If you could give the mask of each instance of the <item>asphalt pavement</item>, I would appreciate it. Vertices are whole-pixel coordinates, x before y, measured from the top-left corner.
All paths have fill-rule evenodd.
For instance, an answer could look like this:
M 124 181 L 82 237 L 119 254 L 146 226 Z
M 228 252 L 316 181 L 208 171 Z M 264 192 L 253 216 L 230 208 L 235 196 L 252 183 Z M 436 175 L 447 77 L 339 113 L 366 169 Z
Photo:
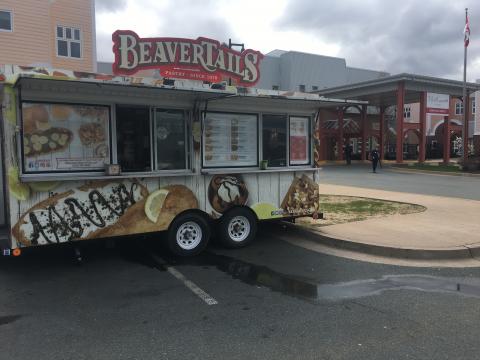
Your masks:
M 476 177 L 447 175 L 418 173 L 401 173 L 388 166 L 377 169 L 377 173 L 372 172 L 370 164 L 337 165 L 325 165 L 320 172 L 319 182 L 332 184 L 391 191 L 450 197 L 455 197 L 474 200 L 480 200 L 480 193 L 479 189 L 480 181 L 480 177 Z
M 117 359 L 454 359 L 475 359 L 480 351 L 478 336 L 480 332 L 480 268 L 451 269 L 439 268 L 412 268 L 369 263 L 320 254 L 291 244 L 278 239 L 284 230 L 279 225 L 262 225 L 257 241 L 247 248 L 233 251 L 211 246 L 205 254 L 191 259 L 173 258 L 159 246 L 160 239 L 123 239 L 113 248 L 105 248 L 103 242 L 85 244 L 83 266 L 74 265 L 69 247 L 43 247 L 17 258 L 0 258 L 0 359 L 16 360 L 21 359 Z M 205 295 L 217 301 L 213 306 L 205 302 Z

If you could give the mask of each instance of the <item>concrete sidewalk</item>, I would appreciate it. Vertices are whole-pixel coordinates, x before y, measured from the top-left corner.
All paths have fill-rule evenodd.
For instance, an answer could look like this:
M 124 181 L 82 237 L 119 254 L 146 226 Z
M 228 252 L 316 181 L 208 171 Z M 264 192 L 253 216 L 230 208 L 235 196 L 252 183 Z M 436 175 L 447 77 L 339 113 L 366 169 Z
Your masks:
M 422 205 L 427 208 L 426 212 L 404 215 L 396 215 L 356 222 L 321 227 L 314 231 L 321 235 L 318 239 L 326 245 L 375 255 L 416 259 L 464 259 L 480 256 L 480 201 L 377 190 L 362 188 L 324 184 L 320 184 L 320 193 L 339 195 L 357 196 L 412 203 Z

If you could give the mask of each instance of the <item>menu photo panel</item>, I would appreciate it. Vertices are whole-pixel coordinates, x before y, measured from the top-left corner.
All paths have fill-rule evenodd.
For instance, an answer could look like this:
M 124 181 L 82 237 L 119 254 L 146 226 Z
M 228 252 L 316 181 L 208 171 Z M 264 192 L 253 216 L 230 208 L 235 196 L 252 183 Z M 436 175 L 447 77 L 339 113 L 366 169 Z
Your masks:
M 309 139 L 310 133 L 310 119 L 307 117 L 294 117 L 290 117 L 289 133 L 290 155 L 290 165 L 305 165 L 310 164 L 310 143 Z
M 203 132 L 203 167 L 241 167 L 258 166 L 258 120 L 257 115 L 229 113 L 207 112 L 204 115 Z
M 22 114 L 23 136 L 22 140 L 24 172 L 29 173 L 54 172 L 87 171 L 102 170 L 110 163 L 109 128 L 110 108 L 106 106 L 23 102 L 22 107 Z

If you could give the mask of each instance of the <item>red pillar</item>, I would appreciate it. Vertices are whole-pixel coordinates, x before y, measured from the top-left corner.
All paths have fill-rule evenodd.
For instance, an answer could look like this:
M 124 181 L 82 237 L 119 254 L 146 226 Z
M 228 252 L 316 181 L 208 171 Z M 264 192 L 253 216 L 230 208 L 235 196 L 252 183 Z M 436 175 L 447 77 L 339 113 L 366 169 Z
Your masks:
M 367 120 L 366 122 L 367 114 L 367 107 L 366 105 L 362 105 L 361 116 L 361 127 L 362 147 L 361 160 L 364 161 L 366 160 L 367 148 L 366 149 L 367 127 Z
M 444 129 L 443 138 L 443 160 L 444 164 L 448 164 L 450 160 L 450 135 L 449 116 L 444 116 L 444 122 L 443 131 Z
M 399 82 L 397 90 L 397 100 L 396 123 L 396 163 L 403 163 L 403 139 L 404 135 L 403 130 L 403 121 L 405 98 L 405 86 L 404 82 Z
M 385 153 L 385 146 L 384 142 L 385 136 L 385 107 L 381 105 L 380 110 L 380 114 L 379 139 L 379 143 L 380 159 L 384 161 Z
M 422 92 L 420 98 L 420 115 L 419 119 L 420 123 L 420 127 L 419 150 L 419 155 L 418 162 L 422 164 L 425 160 L 426 156 L 426 96 L 427 96 L 426 92 Z
M 318 150 L 319 154 L 319 161 L 325 161 L 326 159 L 326 146 L 327 138 L 323 130 L 324 130 L 324 112 L 321 110 L 319 110 L 317 129 L 317 134 L 319 141 L 319 146 Z
M 344 119 L 344 115 L 343 108 L 339 108 L 338 113 L 338 131 L 337 136 L 338 134 L 337 143 L 337 160 L 341 161 L 344 159 L 343 155 L 344 151 L 343 148 L 344 140 L 343 142 Z

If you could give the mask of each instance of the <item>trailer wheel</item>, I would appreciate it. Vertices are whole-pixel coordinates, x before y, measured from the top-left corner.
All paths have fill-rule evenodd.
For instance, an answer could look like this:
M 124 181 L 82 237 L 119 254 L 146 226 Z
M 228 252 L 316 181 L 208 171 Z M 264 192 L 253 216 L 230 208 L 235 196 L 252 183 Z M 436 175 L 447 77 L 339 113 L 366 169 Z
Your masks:
M 257 220 L 254 214 L 248 208 L 240 207 L 235 207 L 221 217 L 218 228 L 218 237 L 220 242 L 225 246 L 229 248 L 238 248 L 246 246 L 253 241 L 256 235 L 257 227 Z
M 181 256 L 193 256 L 198 254 L 205 249 L 209 241 L 211 233 L 208 221 L 202 216 L 196 213 L 187 213 L 176 218 L 172 223 L 168 231 L 168 245 L 170 250 L 175 254 Z

